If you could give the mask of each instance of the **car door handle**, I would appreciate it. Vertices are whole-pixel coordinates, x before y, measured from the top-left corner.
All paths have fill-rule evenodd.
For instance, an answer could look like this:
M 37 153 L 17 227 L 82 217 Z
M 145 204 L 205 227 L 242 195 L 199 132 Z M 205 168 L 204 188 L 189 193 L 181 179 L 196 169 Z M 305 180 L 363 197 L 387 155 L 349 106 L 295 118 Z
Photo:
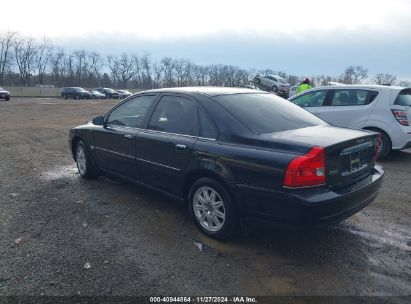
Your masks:
M 182 144 L 176 144 L 175 148 L 177 149 L 175 150 L 181 150 L 179 151 L 184 150 L 186 149 L 186 145 Z
M 126 140 L 131 140 L 132 139 L 132 135 L 126 134 L 124 136 L 125 141 Z

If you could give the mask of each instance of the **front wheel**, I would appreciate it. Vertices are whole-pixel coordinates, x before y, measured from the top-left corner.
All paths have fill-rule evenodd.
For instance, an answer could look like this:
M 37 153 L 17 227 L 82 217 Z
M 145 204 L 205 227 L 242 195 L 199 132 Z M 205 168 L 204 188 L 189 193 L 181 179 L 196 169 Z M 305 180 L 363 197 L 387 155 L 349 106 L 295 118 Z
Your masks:
M 274 92 L 278 92 L 278 88 L 275 84 L 272 88 L 273 93 Z
M 194 222 L 199 229 L 208 236 L 217 239 L 226 239 L 234 235 L 238 229 L 238 220 L 233 203 L 228 193 L 220 183 L 210 178 L 201 178 L 194 183 L 191 188 L 188 199 L 188 204 L 190 213 Z
M 9 101 L 10 100 L 10 96 L 6 96 L 8 97 L 5 97 L 5 101 Z
M 92 162 L 90 154 L 86 146 L 83 141 L 80 140 L 77 144 L 76 149 L 75 157 L 78 170 L 79 173 L 81 177 L 86 178 L 93 178 L 97 177 L 97 170 Z

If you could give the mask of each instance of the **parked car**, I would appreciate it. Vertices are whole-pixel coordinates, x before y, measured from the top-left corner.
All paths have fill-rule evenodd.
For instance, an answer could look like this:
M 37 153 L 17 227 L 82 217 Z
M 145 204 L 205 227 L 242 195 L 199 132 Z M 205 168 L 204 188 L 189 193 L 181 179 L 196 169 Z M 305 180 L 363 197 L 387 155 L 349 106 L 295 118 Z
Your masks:
M 375 131 L 381 134 L 382 142 L 382 146 L 380 154 L 380 158 L 384 158 L 389 154 L 391 150 L 399 150 L 406 149 L 411 147 L 411 128 L 410 124 L 411 114 L 411 88 L 405 88 L 392 86 L 372 85 L 336 85 L 329 87 L 321 87 L 305 91 L 297 95 L 290 97 L 290 101 L 304 108 L 327 122 L 336 126 L 358 129 L 366 129 Z
M 288 95 L 290 90 L 291 85 L 284 79 L 281 77 L 277 75 L 268 75 L 264 76 L 258 75 L 254 78 L 254 83 L 259 86 L 272 91 L 281 95 Z
M 64 87 L 61 92 L 61 96 L 65 99 L 72 98 L 77 100 L 80 99 L 91 99 L 92 97 L 91 93 L 80 87 Z
M 116 91 L 110 88 L 97 88 L 96 90 L 101 93 L 104 94 L 106 99 L 116 99 L 120 98 L 120 94 Z
M 292 86 L 290 89 L 289 93 L 289 97 L 290 97 L 296 94 L 296 92 L 299 86 L 298 85 L 296 86 Z
M 85 178 L 95 177 L 101 172 L 112 174 L 163 193 L 186 204 L 195 223 L 202 232 L 213 238 L 228 238 L 237 231 L 239 223 L 266 222 L 301 228 L 329 225 L 341 221 L 357 212 L 374 200 L 381 185 L 383 170 L 375 163 L 378 150 L 378 133 L 331 126 L 307 111 L 277 96 L 264 92 L 239 88 L 204 88 L 189 88 L 160 89 L 142 92 L 118 104 L 104 115 L 94 118 L 92 122 L 71 129 L 69 133 L 69 147 L 77 164 L 79 174 Z
M 10 99 L 10 92 L 0 87 L 0 99 L 4 99 L 5 101 L 9 101 Z
M 106 97 L 106 95 L 95 90 L 91 90 L 93 91 L 90 91 L 92 98 L 93 99 L 105 99 Z
M 117 90 L 118 94 L 119 92 L 120 99 L 123 99 L 128 97 L 132 95 L 132 93 L 127 90 Z

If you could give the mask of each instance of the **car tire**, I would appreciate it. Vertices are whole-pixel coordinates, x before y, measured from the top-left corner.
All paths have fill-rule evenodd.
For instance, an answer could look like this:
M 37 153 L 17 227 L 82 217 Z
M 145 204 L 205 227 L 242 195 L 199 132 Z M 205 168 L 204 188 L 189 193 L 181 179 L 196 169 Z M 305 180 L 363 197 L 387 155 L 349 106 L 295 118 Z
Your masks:
M 89 179 L 92 178 L 96 178 L 98 175 L 98 171 L 96 167 L 94 165 L 92 161 L 90 153 L 87 147 L 84 142 L 81 140 L 76 144 L 75 154 L 76 166 L 77 164 L 78 171 L 81 177 Z
M 63 95 L 64 100 L 67 100 L 68 99 L 67 95 Z
M 392 145 L 391 141 L 389 137 L 385 132 L 381 131 L 378 132 L 381 134 L 381 149 L 380 153 L 378 157 L 379 159 L 383 159 L 387 157 L 391 151 L 392 147 Z
M 272 91 L 277 93 L 278 92 L 278 88 L 275 84 L 272 88 Z
M 388 134 L 381 130 L 376 128 L 369 128 L 367 129 L 378 133 L 381 135 L 381 150 L 379 154 L 378 159 L 383 159 L 387 157 L 391 151 L 392 149 L 392 145 L 390 137 L 389 138 Z
M 199 178 L 191 187 L 188 197 L 188 206 L 190 214 L 195 224 L 203 233 L 212 238 L 220 240 L 224 240 L 233 236 L 237 233 L 239 225 L 239 220 L 232 200 L 229 194 L 223 185 L 213 179 L 207 178 Z
M 78 100 L 79 98 L 78 94 L 77 96 L 76 94 L 74 97 L 75 100 Z
M 10 96 L 6 96 L 5 99 L 5 101 L 9 101 L 10 100 Z
M 256 77 L 255 82 L 258 86 L 260 84 L 260 80 L 261 79 L 257 78 Z

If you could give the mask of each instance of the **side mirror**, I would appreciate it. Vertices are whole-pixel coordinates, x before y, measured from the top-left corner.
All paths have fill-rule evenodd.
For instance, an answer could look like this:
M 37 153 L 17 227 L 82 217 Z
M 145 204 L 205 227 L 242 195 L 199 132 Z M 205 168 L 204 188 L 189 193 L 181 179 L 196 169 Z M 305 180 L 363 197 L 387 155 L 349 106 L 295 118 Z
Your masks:
M 102 116 L 97 116 L 99 117 L 95 117 L 92 121 L 92 122 L 94 125 L 98 125 L 100 126 L 104 125 L 104 117 Z

